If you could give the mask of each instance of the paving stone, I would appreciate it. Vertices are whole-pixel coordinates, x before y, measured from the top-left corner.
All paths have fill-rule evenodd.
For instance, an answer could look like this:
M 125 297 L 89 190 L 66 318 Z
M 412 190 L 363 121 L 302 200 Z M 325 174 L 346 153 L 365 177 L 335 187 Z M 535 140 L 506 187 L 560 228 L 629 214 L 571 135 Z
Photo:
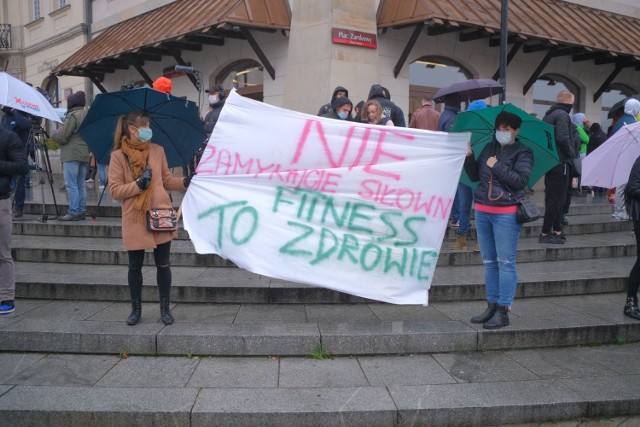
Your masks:
M 234 323 L 261 323 L 263 324 L 277 322 L 300 323 L 307 322 L 306 312 L 304 306 L 275 305 L 271 304 L 260 305 L 246 304 L 241 307 L 235 319 Z
M 603 366 L 620 374 L 635 374 L 640 373 L 640 359 L 638 356 L 640 353 L 640 343 L 633 343 L 633 344 L 593 347 L 580 349 L 580 353 L 585 357 Z
M 396 421 L 396 408 L 386 389 L 382 387 L 363 387 L 359 388 L 325 388 L 303 389 L 294 388 L 264 389 L 202 389 L 194 406 L 191 417 L 193 427 L 208 426 L 206 427 L 222 426 L 227 427 L 257 425 L 267 427 L 332 426 L 366 427 L 393 426 Z
M 68 320 L 81 320 L 86 319 L 112 304 L 109 302 L 75 301 L 52 301 L 31 310 L 20 317 L 28 319 Z
M 496 382 L 505 381 L 524 381 L 541 379 L 541 378 L 506 355 L 502 352 L 493 351 L 493 352 L 457 353 L 438 354 L 434 354 L 433 358 L 453 376 L 460 383 Z
M 218 304 L 214 305 L 208 304 L 190 304 L 178 303 L 172 310 L 176 323 L 188 323 L 205 324 L 220 323 L 229 324 L 233 323 L 240 308 L 240 304 Z
M 280 372 L 279 383 L 280 387 L 296 387 L 300 388 L 311 387 L 363 387 L 369 385 L 356 358 L 349 358 L 323 359 L 324 360 L 297 358 L 281 358 L 280 363 Z
M 604 375 L 617 375 L 616 371 L 607 368 L 602 365 L 588 356 L 588 354 L 580 349 L 565 348 L 539 350 L 541 349 L 513 351 L 505 355 L 505 356 L 515 361 L 540 377 L 544 379 L 586 377 Z M 640 363 L 638 367 L 640 370 Z
M 477 332 L 461 322 L 453 321 L 414 322 L 398 321 L 367 324 L 334 323 L 318 325 L 322 336 L 323 349 L 330 354 L 338 355 L 389 354 L 414 353 L 475 350 L 477 345 Z
M 6 380 L 28 368 L 46 356 L 45 354 L 29 353 L 0 353 L 0 384 L 7 384 Z
M 571 378 L 559 380 L 564 384 L 573 390 L 589 403 L 589 409 L 588 416 L 593 417 L 605 415 L 612 416 L 621 415 L 636 414 L 640 405 L 640 375 L 627 375 L 623 377 L 602 377 L 580 378 Z
M 118 356 L 90 355 L 61 355 L 51 354 L 2 382 L 6 384 L 60 386 L 92 386 L 103 376 L 119 362 Z
M 181 358 L 160 358 L 138 357 L 129 357 L 121 361 L 108 372 L 97 382 L 96 386 L 103 387 L 119 387 L 174 388 L 184 387 L 187 383 L 198 363 L 197 360 L 185 357 Z
M 306 306 L 306 314 L 309 322 L 322 323 L 340 323 L 347 322 L 351 323 L 374 322 L 379 320 L 367 304 L 361 304 L 357 305 L 353 304 L 335 304 L 325 305 L 317 304 Z
M 190 413 L 198 391 L 194 389 L 109 388 L 30 386 L 17 386 L 0 397 L 0 414 L 4 426 L 120 426 L 124 425 L 147 426 L 190 426 Z
M 72 353 L 106 353 L 117 354 L 123 349 L 132 354 L 156 354 L 156 335 L 164 326 L 160 324 L 141 324 L 131 327 L 122 322 L 72 321 L 67 320 L 57 321 L 50 321 L 42 319 L 25 319 L 0 328 L 0 347 L 6 351 L 38 351 Z
M 320 342 L 320 334 L 318 328 L 315 324 L 240 324 L 227 325 L 209 325 L 175 324 L 162 330 L 157 337 L 157 348 L 158 354 L 169 355 L 228 355 L 245 356 L 268 355 L 308 355 Z
M 217 358 L 201 358 L 198 365 L 187 386 L 191 387 L 214 388 L 273 388 L 278 387 L 279 361 L 277 358 L 269 357 L 254 357 L 232 358 L 221 357 Z
M 113 303 L 102 310 L 91 316 L 87 320 L 95 321 L 112 322 L 125 323 L 127 318 L 131 312 L 131 302 L 123 302 L 121 303 Z M 155 303 L 143 301 L 142 306 L 142 315 L 139 323 L 156 323 L 160 321 L 159 302 L 156 301 Z M 172 308 L 175 305 L 171 305 Z
M 369 304 L 369 308 L 373 311 L 380 321 L 384 322 L 397 321 L 428 321 L 451 320 L 443 314 L 432 307 L 428 307 L 416 305 L 403 305 L 381 304 Z
M 481 419 L 482 425 L 503 425 L 511 423 L 536 422 L 538 421 L 576 419 L 587 414 L 587 405 L 576 392 L 558 381 L 540 380 L 531 381 L 484 383 L 448 384 L 421 386 L 392 386 L 388 388 L 392 398 L 398 409 L 400 426 L 418 425 L 451 426 L 476 426 Z
M 451 383 L 457 382 L 432 356 L 422 355 L 408 355 L 406 356 L 360 356 L 358 360 L 368 382 L 373 386 L 412 385 L 417 385 Z

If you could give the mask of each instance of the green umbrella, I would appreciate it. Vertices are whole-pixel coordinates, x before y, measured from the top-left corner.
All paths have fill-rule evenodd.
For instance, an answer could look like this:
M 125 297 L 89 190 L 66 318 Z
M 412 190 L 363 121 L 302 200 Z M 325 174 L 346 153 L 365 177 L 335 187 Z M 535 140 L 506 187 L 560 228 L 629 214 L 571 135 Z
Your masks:
M 532 150 L 534 155 L 534 162 L 528 184 L 530 188 L 550 169 L 560 163 L 557 153 L 553 126 L 536 118 L 511 104 L 505 104 L 499 106 L 459 113 L 450 131 L 455 132 L 471 132 L 471 146 L 476 158 L 487 144 L 494 140 L 495 128 L 495 118 L 503 111 L 515 114 L 522 119 L 522 125 L 517 137 L 521 142 Z M 464 171 L 459 182 L 475 187 L 478 183 L 472 183 Z

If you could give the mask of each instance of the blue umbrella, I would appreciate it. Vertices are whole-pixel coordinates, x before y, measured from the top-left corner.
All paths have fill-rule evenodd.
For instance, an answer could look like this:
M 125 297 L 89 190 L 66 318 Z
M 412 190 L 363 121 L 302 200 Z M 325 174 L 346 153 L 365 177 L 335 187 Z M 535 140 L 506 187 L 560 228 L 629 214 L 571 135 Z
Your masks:
M 152 142 L 160 145 L 164 148 L 169 167 L 174 167 L 187 165 L 192 157 L 205 140 L 206 136 L 195 102 L 172 96 L 146 87 L 129 90 L 99 94 L 91 105 L 88 113 L 78 131 L 89 146 L 99 164 L 108 165 L 114 144 L 114 134 L 119 117 L 131 111 L 138 110 L 147 112 L 151 118 L 151 127 L 153 134 Z

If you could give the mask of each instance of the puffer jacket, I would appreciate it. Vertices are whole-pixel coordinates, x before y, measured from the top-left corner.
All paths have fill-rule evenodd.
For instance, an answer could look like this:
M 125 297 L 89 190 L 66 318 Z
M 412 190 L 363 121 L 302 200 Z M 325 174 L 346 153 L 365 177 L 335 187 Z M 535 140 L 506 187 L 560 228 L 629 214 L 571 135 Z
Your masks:
M 518 199 L 525 198 L 524 190 L 528 183 L 533 163 L 533 152 L 516 138 L 516 143 L 502 147 L 495 141 L 488 144 L 484 148 L 476 160 L 473 155 L 467 156 L 464 163 L 464 169 L 472 182 L 480 182 L 474 193 L 475 201 L 481 204 L 491 206 L 507 206 L 517 204 L 517 200 L 503 185 L 508 186 Z M 498 161 L 494 164 L 493 168 L 489 168 L 486 163 L 488 158 L 495 154 Z
M 554 105 L 548 110 L 543 119 L 547 123 L 551 124 L 554 128 L 554 132 L 558 155 L 561 162 L 568 163 L 572 163 L 577 156 L 576 145 L 580 143 L 579 135 L 575 126 L 572 122 L 569 113 L 563 109 L 561 105 Z
M 19 176 L 27 174 L 29 170 L 25 146 L 16 133 L 0 127 L 0 199 L 6 199 L 10 197 L 11 193 L 10 183 L 13 176 Z
M 625 204 L 628 215 L 634 221 L 640 221 L 640 157 L 638 157 L 634 163 L 631 170 L 628 181 L 626 185 L 624 194 L 625 196 Z
M 51 138 L 60 145 L 60 159 L 63 163 L 71 161 L 86 162 L 88 163 L 90 159 L 90 154 L 88 146 L 82 137 L 77 131 L 86 116 L 86 110 L 82 107 L 78 106 L 70 109 L 67 113 L 61 129 L 52 135 Z

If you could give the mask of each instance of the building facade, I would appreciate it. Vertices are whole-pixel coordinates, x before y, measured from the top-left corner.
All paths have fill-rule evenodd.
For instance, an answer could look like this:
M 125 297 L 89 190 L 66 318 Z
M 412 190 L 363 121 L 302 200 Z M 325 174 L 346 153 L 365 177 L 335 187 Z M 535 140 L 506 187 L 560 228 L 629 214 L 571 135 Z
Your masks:
M 455 0 L 435 2 L 424 0 L 80 0 L 2 0 L 2 19 L 12 26 L 12 40 L 21 46 L 2 50 L 2 58 L 11 57 L 7 71 L 46 89 L 63 107 L 66 94 L 82 89 L 90 94 L 149 84 L 161 74 L 173 78 L 173 94 L 197 100 L 203 111 L 207 108 L 203 90 L 215 82 L 227 88 L 235 87 L 241 94 L 278 106 L 313 114 L 330 99 L 334 86 L 346 86 L 354 103 L 366 98 L 371 84 L 381 83 L 407 115 L 417 107 L 421 96 L 431 94 L 444 85 L 468 78 L 497 78 L 500 54 L 500 0 Z M 593 121 L 601 121 L 606 130 L 607 109 L 621 98 L 640 92 L 640 8 L 631 0 L 608 1 L 510 0 L 506 101 L 541 116 L 560 90 L 566 87 L 577 95 L 575 111 L 585 112 Z M 176 64 L 191 67 L 193 72 L 175 72 Z

